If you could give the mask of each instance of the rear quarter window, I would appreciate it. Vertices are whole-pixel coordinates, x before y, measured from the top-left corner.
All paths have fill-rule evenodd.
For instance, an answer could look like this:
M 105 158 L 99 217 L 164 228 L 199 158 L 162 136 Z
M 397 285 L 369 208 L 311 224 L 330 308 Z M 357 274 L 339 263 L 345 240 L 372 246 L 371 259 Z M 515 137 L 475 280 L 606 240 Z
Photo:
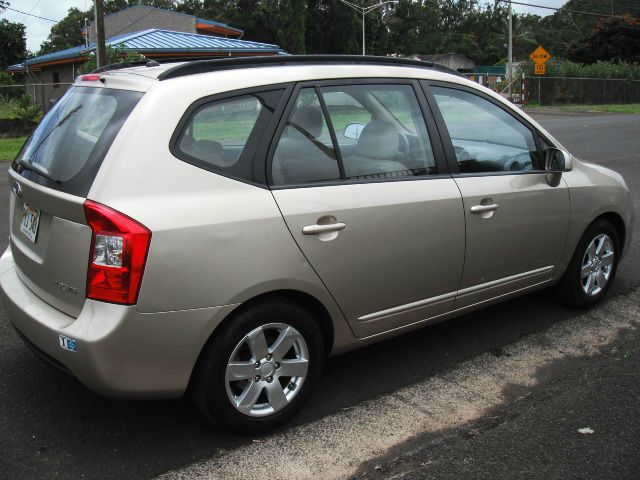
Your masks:
M 261 183 L 259 176 L 254 173 L 253 158 L 257 147 L 279 101 L 285 89 L 279 89 L 262 92 L 253 92 L 217 100 L 200 102 L 188 111 L 171 145 L 174 155 L 184 161 L 204 169 L 230 177 L 251 182 Z

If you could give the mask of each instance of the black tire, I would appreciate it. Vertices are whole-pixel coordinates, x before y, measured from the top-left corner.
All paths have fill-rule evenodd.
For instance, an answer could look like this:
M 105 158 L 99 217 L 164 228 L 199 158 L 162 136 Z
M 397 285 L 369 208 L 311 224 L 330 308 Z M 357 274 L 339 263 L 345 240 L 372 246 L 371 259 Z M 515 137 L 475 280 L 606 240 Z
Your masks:
M 242 434 L 254 434 L 274 429 L 295 415 L 310 397 L 314 385 L 321 372 L 324 356 L 324 348 L 322 336 L 317 324 L 311 314 L 297 303 L 284 299 L 266 301 L 243 309 L 236 313 L 224 327 L 212 337 L 204 349 L 198 361 L 191 386 L 191 394 L 195 403 L 205 416 L 229 430 Z M 227 367 L 232 355 L 236 358 L 241 354 L 252 359 L 248 343 L 241 343 L 250 332 L 267 325 L 292 326 L 297 338 L 304 338 L 309 369 L 304 377 L 296 377 L 301 386 L 295 391 L 295 382 L 284 377 L 277 379 L 277 372 L 272 373 L 270 384 L 265 383 L 269 377 L 261 377 L 260 382 L 251 380 L 243 380 L 227 383 L 226 379 Z M 272 413 L 263 413 L 259 416 L 241 412 L 232 401 L 230 395 L 234 395 L 236 390 L 247 392 L 249 387 L 255 383 L 253 388 L 261 389 L 258 406 L 265 405 L 264 412 L 271 407 L 268 388 L 276 388 L 277 382 L 285 383 L 282 389 L 293 396 L 284 407 Z M 266 329 L 264 335 L 269 345 L 269 337 L 277 336 L 278 330 Z M 296 354 L 296 345 L 288 350 L 289 356 L 282 359 L 283 368 L 286 361 Z M 267 370 L 279 365 L 274 358 L 267 362 L 266 358 L 262 358 L 263 363 L 270 363 Z M 256 375 L 260 376 L 262 369 L 256 369 Z M 297 346 L 304 344 L 298 341 Z
M 562 278 L 554 288 L 554 293 L 557 298 L 564 303 L 579 308 L 589 308 L 601 301 L 607 293 L 614 280 L 620 254 L 620 240 L 617 232 L 611 223 L 603 219 L 597 219 L 587 229 L 581 238 L 570 262 Z M 583 288 L 583 281 L 581 273 L 587 249 L 593 240 L 604 234 L 610 238 L 613 248 L 613 263 L 611 272 L 603 288 L 597 293 L 593 295 L 588 295 Z

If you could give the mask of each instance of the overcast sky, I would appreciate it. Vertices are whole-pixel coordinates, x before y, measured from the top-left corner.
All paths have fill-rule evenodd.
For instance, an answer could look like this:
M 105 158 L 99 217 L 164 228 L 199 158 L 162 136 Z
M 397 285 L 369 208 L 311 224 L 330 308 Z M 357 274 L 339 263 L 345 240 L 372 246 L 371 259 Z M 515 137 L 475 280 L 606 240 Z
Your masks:
M 93 5 L 92 0 L 9 0 L 10 7 L 34 15 L 57 21 L 65 17 L 69 8 L 74 7 L 85 10 Z M 47 37 L 53 22 L 10 10 L 6 10 L 0 17 L 5 18 L 13 22 L 19 22 L 26 25 L 27 49 L 36 52 L 40 45 Z M 526 3 L 555 7 L 561 7 L 567 0 L 521 0 Z M 553 13 L 554 11 L 514 5 L 514 11 L 534 13 L 543 16 Z M 370 4 L 375 3 L 370 0 L 366 0 Z M 243 25 L 233 25 L 239 28 Z

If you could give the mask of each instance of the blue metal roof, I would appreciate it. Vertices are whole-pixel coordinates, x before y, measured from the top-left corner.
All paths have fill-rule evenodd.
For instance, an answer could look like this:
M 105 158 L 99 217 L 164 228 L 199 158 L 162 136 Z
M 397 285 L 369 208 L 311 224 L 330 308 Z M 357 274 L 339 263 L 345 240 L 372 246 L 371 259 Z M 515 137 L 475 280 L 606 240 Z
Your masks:
M 63 50 L 28 59 L 19 64 L 8 66 L 7 71 L 20 71 L 29 66 L 35 66 L 39 64 L 63 60 L 69 58 L 73 58 L 87 54 L 95 48 L 95 44 L 91 43 L 88 48 L 84 46 L 73 47 L 68 49 Z
M 109 39 L 106 44 L 116 47 L 121 47 L 127 50 L 134 50 L 141 53 L 184 52 L 235 52 L 276 53 L 283 50 L 277 45 L 268 44 L 243 40 L 158 29 L 150 29 L 144 31 L 127 34 Z
M 113 37 L 106 41 L 107 45 L 115 48 L 136 51 L 142 54 L 149 53 L 180 53 L 184 52 L 213 53 L 282 53 L 282 49 L 277 45 L 220 37 L 157 29 L 149 29 L 143 31 L 125 34 Z M 29 59 L 20 64 L 13 65 L 7 68 L 7 71 L 22 71 L 28 66 L 36 67 L 41 64 L 84 56 L 95 50 L 95 43 L 91 43 L 88 47 L 82 46 L 71 48 Z

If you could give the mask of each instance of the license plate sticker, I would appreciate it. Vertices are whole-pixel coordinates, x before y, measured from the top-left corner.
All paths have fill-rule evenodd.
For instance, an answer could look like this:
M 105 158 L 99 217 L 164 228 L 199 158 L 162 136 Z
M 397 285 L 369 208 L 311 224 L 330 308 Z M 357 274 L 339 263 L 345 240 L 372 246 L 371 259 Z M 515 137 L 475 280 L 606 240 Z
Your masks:
M 63 349 L 74 352 L 77 352 L 77 344 L 76 340 L 73 339 L 62 335 L 59 335 L 59 339 L 60 347 Z
M 20 231 L 32 242 L 35 243 L 38 231 L 40 215 L 40 211 L 26 204 L 24 206 L 20 227 Z

